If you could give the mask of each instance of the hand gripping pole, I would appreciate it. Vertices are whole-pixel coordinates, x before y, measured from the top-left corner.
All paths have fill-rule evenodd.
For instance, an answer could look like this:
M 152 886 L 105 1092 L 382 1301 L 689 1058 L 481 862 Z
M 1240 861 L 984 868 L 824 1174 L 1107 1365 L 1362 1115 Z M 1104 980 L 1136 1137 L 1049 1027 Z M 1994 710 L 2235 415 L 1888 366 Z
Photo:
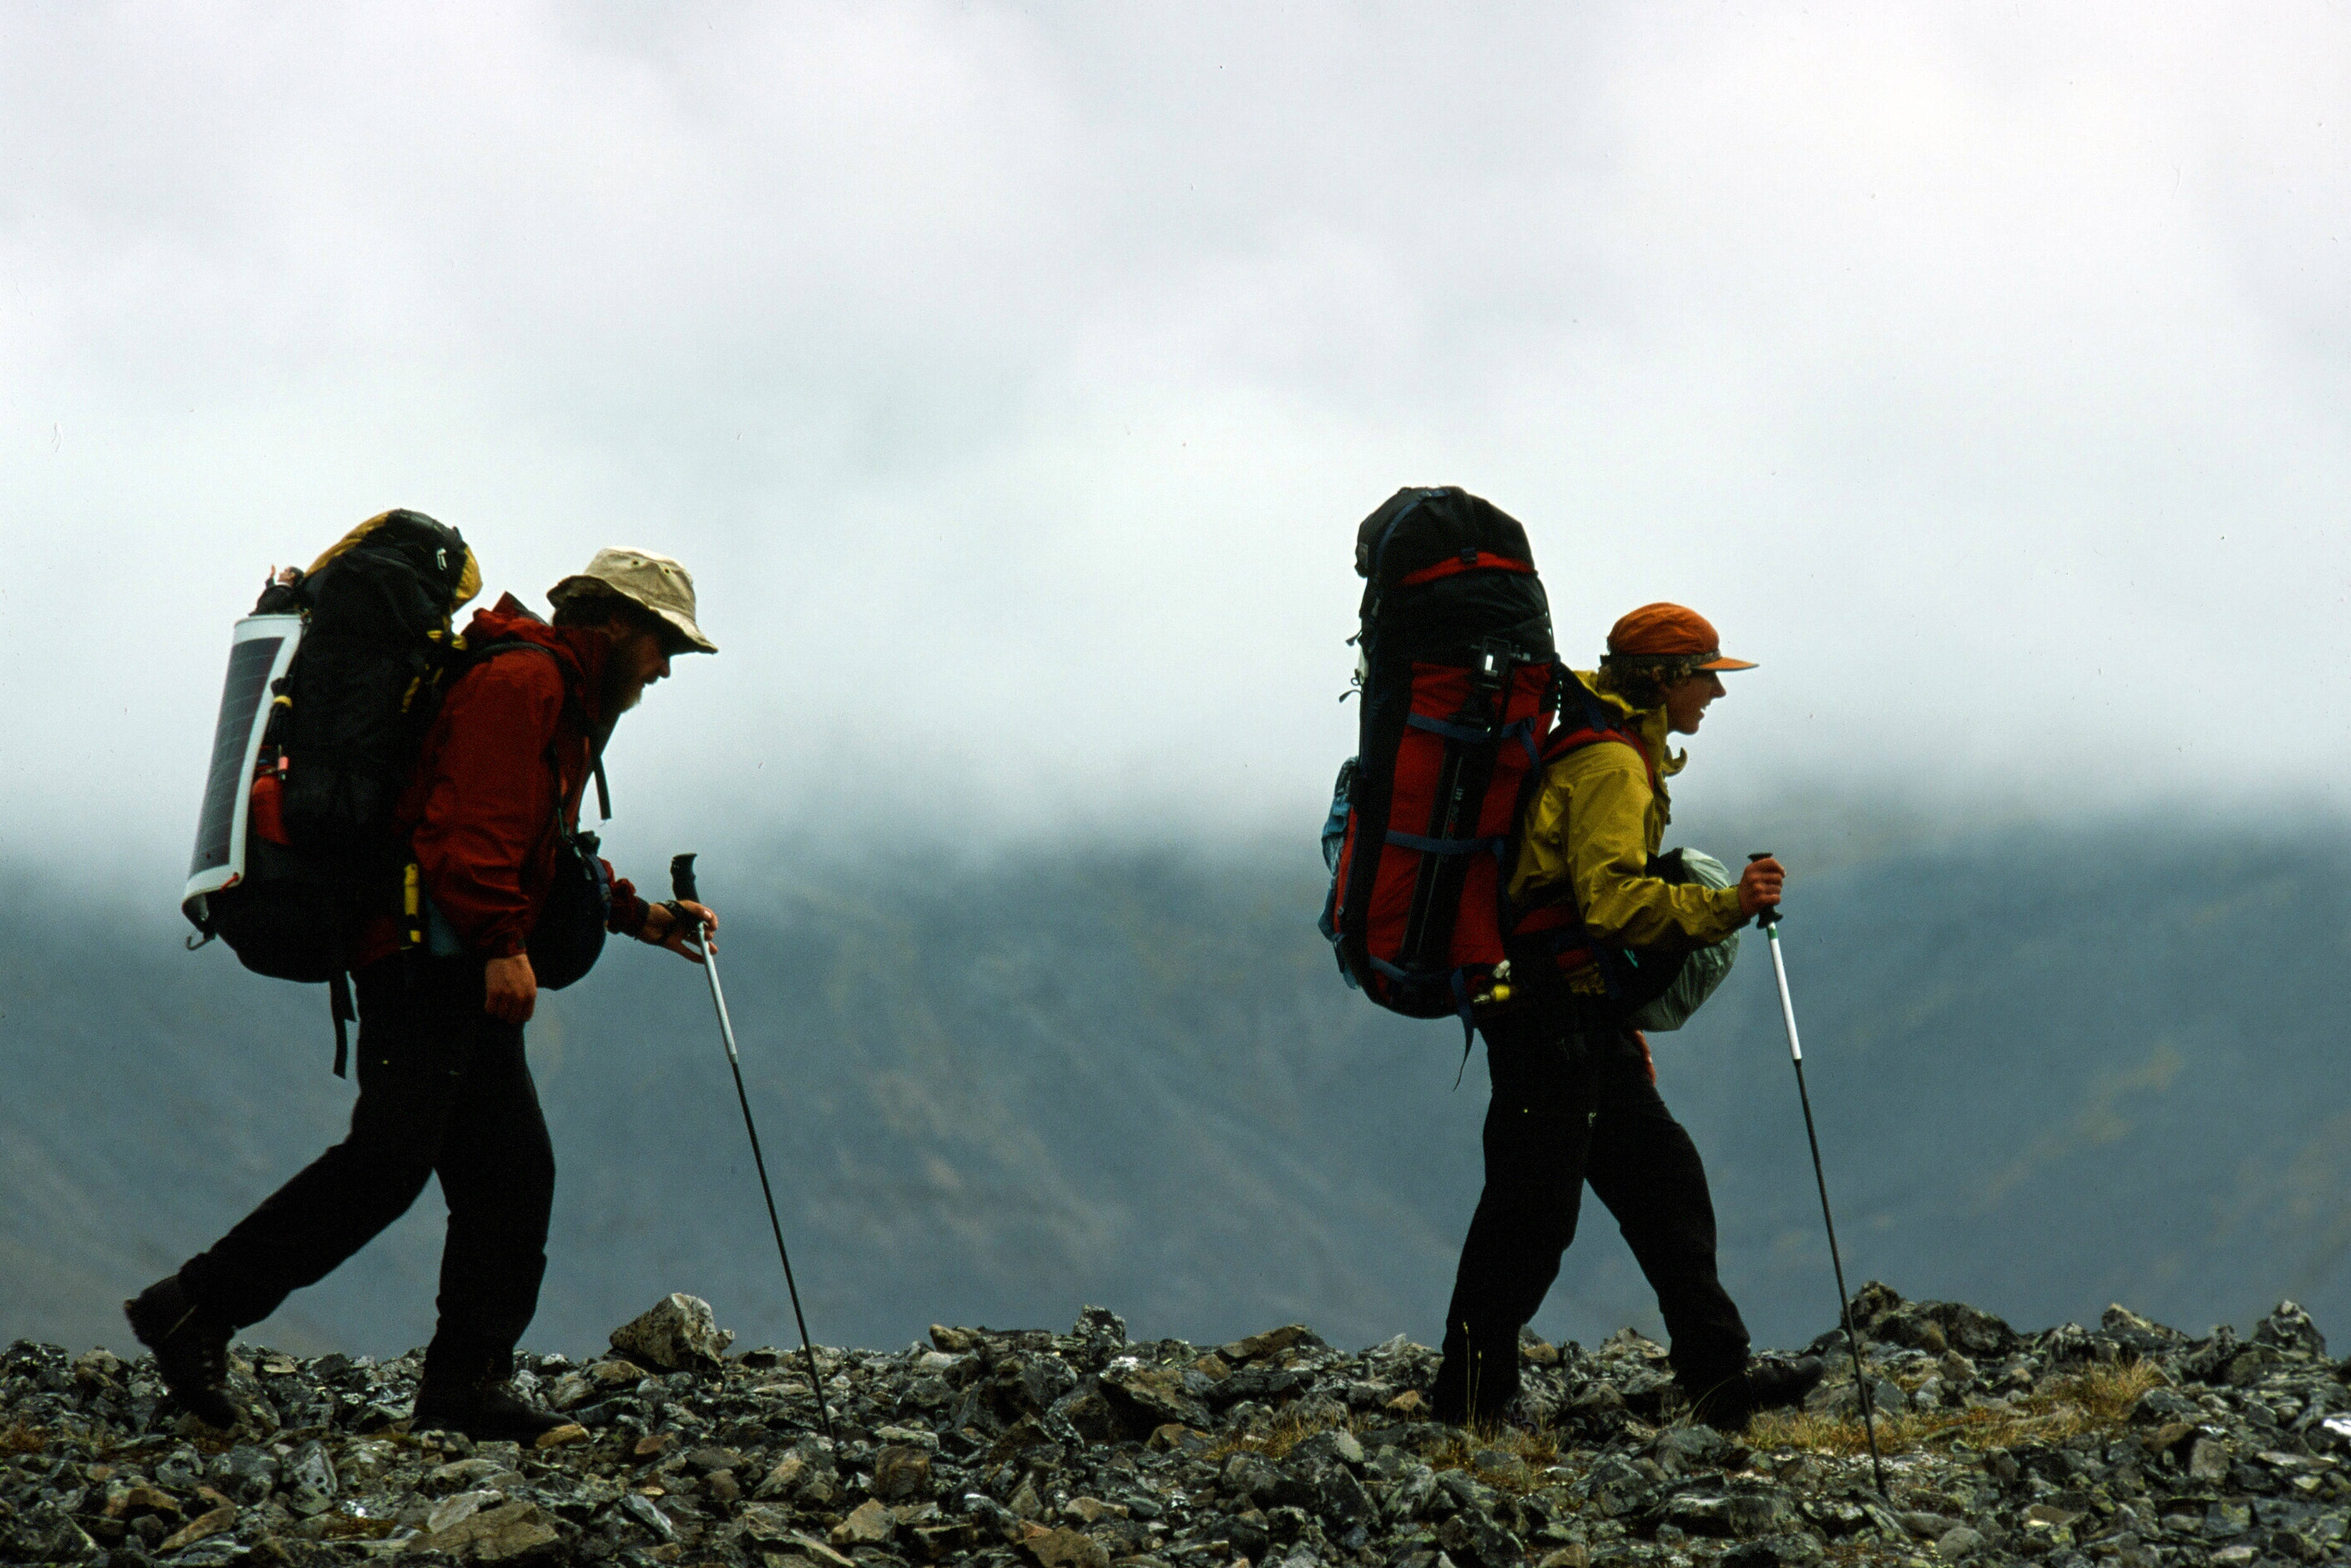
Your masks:
M 785 1244 L 740 1067 L 737 1044 L 716 963 L 714 946 L 705 935 L 698 945 L 747 1129 L 757 1170 L 797 1323 L 803 1341 L 812 1392 L 827 1440 L 835 1441 L 820 1376 Z M 680 901 L 699 903 L 694 862 L 697 856 L 690 852 L 674 855 L 671 866 L 673 895 Z M 703 929 L 697 920 L 695 930 L 700 935 Z
M 1755 922 L 1764 930 L 1771 956 L 1784 1029 L 1793 1065 L 1839 1297 L 1841 1319 L 1854 1363 L 1855 1380 L 1876 1487 L 1882 1498 L 1887 1495 L 1878 1448 L 1876 1442 L 1872 1390 L 1863 1363 L 1860 1340 L 1845 1287 L 1813 1113 L 1805 1083 L 1800 1040 L 1778 929 L 1781 915 L 1776 904 L 1759 911 Z M 1770 858 L 1767 852 L 1750 854 L 1750 863 Z

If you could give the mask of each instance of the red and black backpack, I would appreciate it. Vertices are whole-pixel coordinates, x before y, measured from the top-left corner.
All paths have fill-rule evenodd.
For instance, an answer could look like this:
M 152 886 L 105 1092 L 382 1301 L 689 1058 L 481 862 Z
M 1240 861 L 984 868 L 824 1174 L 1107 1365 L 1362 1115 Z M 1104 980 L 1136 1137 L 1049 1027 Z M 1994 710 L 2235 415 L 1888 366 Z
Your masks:
M 1333 881 L 1322 924 L 1347 978 L 1380 1005 L 1411 1017 L 1469 1016 L 1504 956 L 1502 893 L 1525 782 L 1533 776 L 1556 709 L 1559 672 L 1547 601 L 1522 525 L 1489 503 L 1455 486 L 1402 489 L 1359 526 L 1354 563 L 1366 583 L 1360 609 L 1361 704 L 1358 755 L 1343 773 Z
M 1360 609 L 1361 703 L 1358 754 L 1343 768 L 1323 843 L 1334 876 L 1320 924 L 1348 981 L 1381 1006 L 1413 1018 L 1459 1017 L 1467 1031 L 1513 962 L 1530 984 L 1589 964 L 1596 955 L 1566 889 L 1551 890 L 1521 909 L 1510 906 L 1505 891 L 1523 816 L 1543 767 L 1569 751 L 1608 741 L 1641 747 L 1556 657 L 1548 606 L 1523 527 L 1496 507 L 1455 486 L 1402 489 L 1360 525 L 1354 561 L 1366 584 Z M 1573 728 L 1553 728 L 1563 697 L 1579 710 Z

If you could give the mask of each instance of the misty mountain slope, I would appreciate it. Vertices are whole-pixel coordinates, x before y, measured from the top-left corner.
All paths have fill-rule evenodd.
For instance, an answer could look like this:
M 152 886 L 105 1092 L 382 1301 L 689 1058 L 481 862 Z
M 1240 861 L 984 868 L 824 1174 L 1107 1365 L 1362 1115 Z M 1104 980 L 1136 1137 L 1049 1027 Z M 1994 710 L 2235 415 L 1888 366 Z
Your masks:
M 2147 1301 L 2183 1322 L 2241 1316 L 2278 1295 L 2350 1304 L 2351 1082 L 2341 1061 L 2351 942 L 2351 856 L 2340 840 L 2160 846 L 2123 832 L 2078 842 L 2038 832 L 1840 873 L 1805 889 L 1801 915 L 1783 927 L 1830 1176 L 1852 1268 L 1986 1301 L 2019 1316 L 2079 1317 L 2112 1299 Z M 1779 1083 L 1750 1102 L 1747 1074 L 1674 1073 L 1672 1092 L 1717 1164 L 1746 1178 L 1726 1207 L 1727 1265 L 1778 1291 L 1825 1265 L 1791 1076 L 1780 1051 Z M 1780 1047 L 1765 998 L 1707 1019 L 1744 1066 Z M 1737 979 L 1753 990 L 1770 980 L 1758 943 Z
M 1477 1185 L 1481 1058 L 1454 1092 L 1458 1030 L 1388 1018 L 1342 987 L 1310 919 L 1320 890 L 1311 867 L 1071 851 L 951 870 L 909 861 L 705 891 L 729 915 L 722 959 L 754 1103 L 814 1331 L 830 1343 L 893 1343 L 934 1320 L 1058 1323 L 1084 1301 L 1116 1301 L 1142 1332 L 1209 1340 L 1300 1317 L 1343 1342 L 1435 1333 Z M 1848 1271 L 2037 1322 L 2086 1317 L 2118 1297 L 2174 1322 L 2247 1321 L 2286 1293 L 2325 1318 L 2351 1308 L 2341 998 L 2351 845 L 2236 836 L 2152 851 L 2138 834 L 2039 832 L 1857 862 L 1802 882 L 1785 936 Z M 121 1341 L 113 1302 L 222 1227 L 339 1133 L 350 1090 L 330 1077 L 323 993 L 251 978 L 218 950 L 183 956 L 169 925 L 108 911 L 29 931 L 0 960 L 9 1208 L 0 1219 L 0 1329 L 67 1341 Z M 548 1290 L 533 1343 L 580 1348 L 667 1289 L 696 1290 L 752 1339 L 786 1340 L 790 1320 L 705 988 L 688 965 L 623 944 L 580 987 L 545 998 L 531 1046 L 561 1166 Z M 1714 1173 L 1727 1279 L 1766 1343 L 1810 1336 L 1834 1291 L 1763 944 L 1750 933 L 1737 973 L 1688 1030 L 1656 1040 L 1661 1082 Z M 431 1193 L 399 1228 L 255 1336 L 372 1351 L 401 1350 L 429 1333 L 439 1206 Z M 1655 1312 L 1604 1212 L 1594 1205 L 1538 1327 L 1588 1341 Z
M 876 1284 L 900 1307 L 900 1335 L 939 1299 L 972 1303 L 967 1314 L 1006 1320 L 1069 1303 L 1077 1281 L 1101 1296 L 1145 1301 L 1173 1322 L 1359 1312 L 1366 1324 L 1408 1309 L 1414 1280 L 1390 1281 L 1393 1259 L 1362 1241 L 1375 1234 L 1412 1251 L 1415 1275 L 1445 1266 L 1452 1218 L 1428 1213 L 1409 1172 L 1396 1171 L 1416 1107 L 1396 1090 L 1417 1074 L 1425 1097 L 1450 1081 L 1443 1046 L 1342 994 L 1311 932 L 1298 943 L 1298 884 L 1138 861 L 1017 864 L 941 882 L 912 873 L 885 899 L 812 887 L 787 894 L 785 922 L 771 935 L 739 928 L 722 954 L 755 1097 L 771 1146 L 789 1149 L 798 1205 L 857 1273 L 868 1312 Z M 756 1239 L 758 1198 L 747 1168 L 698 977 L 683 969 L 628 996 L 600 1028 L 652 1038 L 686 1019 L 683 1041 L 642 1064 L 636 1098 L 580 1102 L 576 1112 L 599 1141 L 643 1147 L 681 1120 L 705 1130 L 714 1203 L 732 1203 Z M 610 1165 L 589 1176 L 580 1201 L 613 1237 L 658 1234 L 663 1202 Z M 1463 1095 L 1442 1104 L 1458 1124 L 1439 1143 L 1458 1178 L 1474 1179 L 1475 1104 Z M 549 1087 L 550 1114 L 571 1115 L 569 1081 Z M 805 1264 L 812 1293 L 827 1270 Z
M 350 1090 L 329 1073 L 332 1044 L 323 988 L 295 988 L 249 976 L 217 948 L 193 957 L 180 950 L 185 928 L 146 910 L 96 905 L 18 935 L 0 958 L 0 1069 L 9 1088 L 0 1102 L 0 1159 L 9 1195 L 0 1229 L 0 1314 L 56 1322 L 78 1342 L 120 1342 L 119 1300 L 218 1233 L 317 1150 L 341 1135 Z M 413 1219 L 354 1262 L 345 1291 L 352 1303 L 420 1286 L 429 1298 L 437 1266 L 437 1237 L 422 1236 Z M 349 1331 L 348 1306 L 339 1302 L 316 1317 L 299 1299 L 280 1316 L 287 1343 L 325 1344 Z M 56 900 L 46 877 L 16 866 L 3 873 L 12 895 Z

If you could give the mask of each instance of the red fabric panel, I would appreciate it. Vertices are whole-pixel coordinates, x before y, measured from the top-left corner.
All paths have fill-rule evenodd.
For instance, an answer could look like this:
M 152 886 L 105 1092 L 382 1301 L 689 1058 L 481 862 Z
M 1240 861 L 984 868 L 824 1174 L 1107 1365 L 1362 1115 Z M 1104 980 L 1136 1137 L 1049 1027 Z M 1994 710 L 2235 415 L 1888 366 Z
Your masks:
M 1449 956 L 1456 967 L 1489 970 L 1503 957 L 1502 894 L 1509 862 L 1506 856 L 1476 856 L 1464 882 Z M 1498 742 L 1492 770 L 1477 818 L 1477 836 L 1503 839 L 1514 844 L 1522 786 L 1533 764 L 1529 746 L 1511 736 Z M 1552 717 L 1541 706 L 1551 684 L 1552 671 L 1546 664 L 1516 669 L 1504 699 L 1503 725 L 1529 722 L 1531 741 L 1540 749 Z
M 1503 956 L 1499 919 L 1499 884 L 1501 862 L 1491 854 L 1472 856 L 1463 881 L 1448 956 L 1453 967 L 1489 969 Z
M 1398 582 L 1399 587 L 1414 586 L 1475 570 L 1499 570 L 1531 575 L 1535 570 L 1531 563 L 1480 551 L 1471 559 L 1465 560 L 1458 555 L 1405 576 Z
M 1466 858 L 1447 956 L 1451 967 L 1470 970 L 1475 982 L 1504 956 L 1500 922 L 1505 858 L 1481 852 Z M 1392 963 L 1397 960 L 1409 920 L 1412 900 L 1426 854 L 1384 842 L 1357 844 L 1352 831 L 1343 852 L 1343 869 L 1356 852 L 1378 855 L 1362 934 L 1369 954 Z M 1419 836 L 1430 834 L 1437 803 L 1437 789 L 1448 743 L 1443 736 L 1407 727 L 1399 743 L 1391 776 L 1390 831 Z M 1488 783 L 1470 820 L 1456 831 L 1460 836 L 1508 840 L 1514 836 L 1519 801 L 1533 760 L 1527 744 L 1511 735 L 1496 740 Z M 1450 723 L 1471 695 L 1471 672 L 1457 665 L 1415 664 L 1410 710 L 1424 718 Z M 1505 691 L 1499 728 L 1525 722 L 1533 746 L 1540 747 L 1552 720 L 1541 706 L 1552 682 L 1552 667 L 1547 664 L 1518 668 Z M 1393 990 L 1392 983 L 1375 975 L 1369 983 L 1375 993 Z
M 1385 842 L 1364 847 L 1379 855 L 1366 915 L 1365 937 L 1370 952 L 1393 963 L 1404 941 L 1422 855 L 1417 852 Z M 1407 727 L 1400 743 L 1395 768 L 1388 822 L 1390 831 L 1426 835 L 1435 803 L 1446 742 L 1433 733 Z M 1414 706 L 1418 711 L 1422 699 L 1416 679 Z

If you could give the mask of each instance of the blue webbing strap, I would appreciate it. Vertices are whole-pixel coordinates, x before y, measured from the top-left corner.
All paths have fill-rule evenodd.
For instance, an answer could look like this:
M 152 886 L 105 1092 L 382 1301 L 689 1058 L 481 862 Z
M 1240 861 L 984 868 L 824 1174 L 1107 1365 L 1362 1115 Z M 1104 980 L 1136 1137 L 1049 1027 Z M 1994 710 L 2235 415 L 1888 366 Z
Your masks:
M 1504 852 L 1508 839 L 1502 835 L 1470 839 L 1440 839 L 1405 833 L 1391 829 L 1384 836 L 1387 844 L 1421 852 L 1449 856 L 1462 855 L 1483 852 L 1494 853 L 1499 860 Z
M 1452 724 L 1416 713 L 1407 715 L 1406 723 L 1409 727 L 1436 734 L 1449 739 L 1470 745 L 1487 745 L 1497 737 L 1492 730 Z
M 1465 744 L 1489 745 L 1516 736 L 1527 747 L 1531 758 L 1539 762 L 1540 755 L 1531 739 L 1533 719 L 1521 719 L 1499 729 L 1483 729 L 1457 725 L 1415 713 L 1406 715 L 1406 725 Z

